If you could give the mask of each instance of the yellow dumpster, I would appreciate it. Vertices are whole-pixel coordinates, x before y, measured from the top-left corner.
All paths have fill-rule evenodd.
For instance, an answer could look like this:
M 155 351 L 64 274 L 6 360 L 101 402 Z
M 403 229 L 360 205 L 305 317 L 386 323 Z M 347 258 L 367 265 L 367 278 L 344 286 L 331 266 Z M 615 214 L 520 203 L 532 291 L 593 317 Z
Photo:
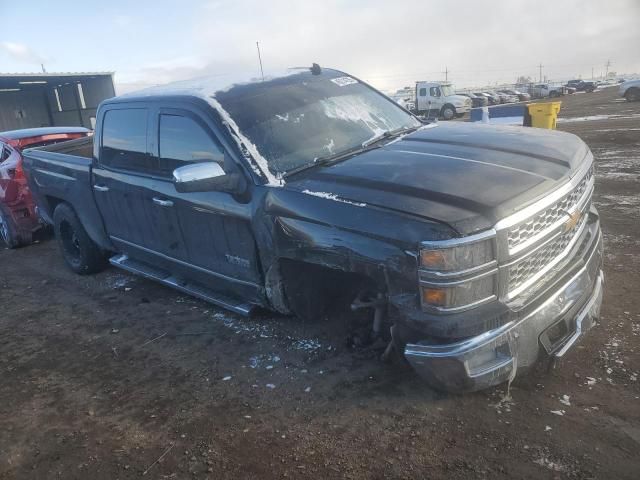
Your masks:
M 558 102 L 535 103 L 527 105 L 529 114 L 531 119 L 531 126 L 533 127 L 551 129 L 556 129 L 557 118 L 562 102 L 558 101 Z

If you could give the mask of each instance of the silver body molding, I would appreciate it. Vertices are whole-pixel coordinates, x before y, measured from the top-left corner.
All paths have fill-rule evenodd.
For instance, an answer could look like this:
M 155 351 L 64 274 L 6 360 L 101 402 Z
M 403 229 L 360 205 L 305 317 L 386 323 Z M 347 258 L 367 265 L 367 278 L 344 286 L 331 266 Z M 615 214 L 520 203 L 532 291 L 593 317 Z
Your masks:
M 523 311 L 511 321 L 497 328 L 468 339 L 448 344 L 432 344 L 421 342 L 406 345 L 404 354 L 415 370 L 433 386 L 450 392 L 463 392 L 479 390 L 500 384 L 514 377 L 518 370 L 530 367 L 537 361 L 541 352 L 554 356 L 563 356 L 587 330 L 591 328 L 598 317 L 602 300 L 603 283 L 602 262 L 602 238 L 598 220 L 582 227 L 589 231 L 589 245 L 582 251 L 583 265 L 572 277 L 550 293 L 545 293 L 539 304 L 530 311 Z

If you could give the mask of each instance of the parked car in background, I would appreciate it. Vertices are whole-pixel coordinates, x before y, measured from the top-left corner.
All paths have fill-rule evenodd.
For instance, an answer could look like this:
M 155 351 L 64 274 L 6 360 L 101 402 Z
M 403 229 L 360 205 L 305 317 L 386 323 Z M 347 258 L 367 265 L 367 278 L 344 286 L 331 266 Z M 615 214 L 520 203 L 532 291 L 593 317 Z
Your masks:
M 536 98 L 546 98 L 548 97 L 553 98 L 562 96 L 566 94 L 572 93 L 576 92 L 574 87 L 567 87 L 563 85 L 553 85 L 544 83 L 542 84 L 537 84 L 533 86 L 533 96 Z
M 573 80 L 569 80 L 565 86 L 570 93 L 572 89 L 576 91 L 582 91 L 590 93 L 596 90 L 598 85 L 596 81 Z
M 636 80 L 632 80 L 626 81 L 620 85 L 619 90 L 619 95 L 624 98 L 628 101 L 640 101 L 640 79 Z
M 53 224 L 64 258 L 73 271 L 84 274 L 100 270 L 110 256 L 110 263 L 245 315 L 260 307 L 320 320 L 338 295 L 351 300 L 352 308 L 368 307 L 372 338 L 387 341 L 387 351 L 402 353 L 416 371 L 436 388 L 460 392 L 481 389 L 512 380 L 520 369 L 531 368 L 541 356 L 563 356 L 594 323 L 602 301 L 602 239 L 598 212 L 591 201 L 594 181 L 593 156 L 584 142 L 570 133 L 526 128 L 508 131 L 498 126 L 453 122 L 423 124 L 387 97 L 344 72 L 315 67 L 247 83 L 254 71 L 231 86 L 217 77 L 161 86 L 107 100 L 98 109 L 95 137 L 74 141 L 95 146 L 82 155 L 61 152 L 65 144 L 25 151 L 25 172 L 44 219 Z
M 439 116 L 445 120 L 450 120 L 456 117 L 461 117 L 471 109 L 472 103 L 470 98 L 456 94 L 454 89 L 451 83 L 443 82 L 430 82 L 420 81 L 416 83 L 416 109 L 418 114 L 429 116 L 435 115 Z
M 488 98 L 483 96 L 479 96 L 472 93 L 466 92 L 456 92 L 457 95 L 465 96 L 471 99 L 472 103 L 472 108 L 476 108 L 486 106 L 489 104 Z
M 48 145 L 90 135 L 90 130 L 80 127 L 44 127 L 0 132 L 0 238 L 10 248 L 31 243 L 33 234 L 39 229 L 40 223 L 35 210 L 35 206 L 23 172 L 23 159 L 21 153 L 23 149 Z
M 475 95 L 482 96 L 488 99 L 489 105 L 497 105 L 501 104 L 501 100 L 499 96 L 486 92 L 474 92 Z
M 511 89 L 503 89 L 505 90 L 501 90 L 501 92 L 514 96 L 519 100 L 517 101 L 527 101 L 531 100 L 531 96 L 527 93 L 523 92 L 519 90 Z
M 495 92 L 494 93 L 500 97 L 501 101 L 501 103 L 515 103 L 519 101 L 517 95 L 512 94 L 508 93 L 503 90 L 499 90 Z

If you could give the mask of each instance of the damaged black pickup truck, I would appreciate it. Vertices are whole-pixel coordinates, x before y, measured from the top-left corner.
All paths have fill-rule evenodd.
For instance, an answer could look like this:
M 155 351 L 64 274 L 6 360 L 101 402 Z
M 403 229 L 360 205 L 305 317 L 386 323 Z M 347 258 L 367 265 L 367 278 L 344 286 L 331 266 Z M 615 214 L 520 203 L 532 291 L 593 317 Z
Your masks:
M 371 306 L 373 331 L 390 339 L 390 347 L 400 351 L 417 372 L 437 388 L 458 392 L 482 389 L 508 380 L 543 356 L 563 356 L 598 316 L 602 297 L 602 243 L 598 213 L 591 204 L 594 182 L 592 154 L 582 140 L 570 134 L 535 129 L 454 123 L 425 124 L 368 85 L 342 72 L 315 66 L 256 81 L 221 83 L 218 77 L 153 88 L 104 101 L 99 108 L 94 137 L 25 152 L 25 172 L 43 219 L 53 225 L 65 259 L 74 272 L 91 274 L 107 262 L 246 315 L 256 306 L 306 317 L 332 301 L 337 292 L 353 291 L 354 306 Z

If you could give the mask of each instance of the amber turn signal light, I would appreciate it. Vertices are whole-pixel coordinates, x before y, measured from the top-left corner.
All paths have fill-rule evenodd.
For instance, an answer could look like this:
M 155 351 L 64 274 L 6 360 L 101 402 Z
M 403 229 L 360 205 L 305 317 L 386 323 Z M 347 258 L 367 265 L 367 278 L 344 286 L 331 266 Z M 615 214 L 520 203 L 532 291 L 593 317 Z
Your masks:
M 443 252 L 440 250 L 421 250 L 421 265 L 428 268 L 433 269 L 440 269 L 444 267 L 445 263 L 445 258 Z
M 435 306 L 444 306 L 446 303 L 446 292 L 444 289 L 432 288 L 427 288 L 423 287 L 422 292 L 423 302 L 430 305 Z

